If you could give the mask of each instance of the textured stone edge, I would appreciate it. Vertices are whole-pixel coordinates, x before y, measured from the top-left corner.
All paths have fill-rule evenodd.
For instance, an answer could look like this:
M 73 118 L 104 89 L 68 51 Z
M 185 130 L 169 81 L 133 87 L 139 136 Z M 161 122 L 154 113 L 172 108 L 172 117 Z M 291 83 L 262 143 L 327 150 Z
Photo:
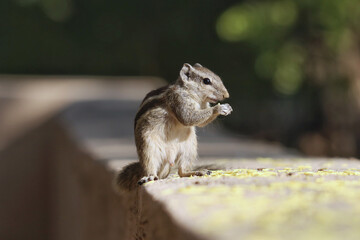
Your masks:
M 0 186 L 2 194 L 7 197 L 0 198 L 0 209 L 2 213 L 0 217 L 0 239 L 7 239 L 77 239 L 197 239 L 201 239 L 193 233 L 188 231 L 175 221 L 160 202 L 156 200 L 145 188 L 140 188 L 135 191 L 125 194 L 115 192 L 112 184 L 114 173 L 103 161 L 98 161 L 85 150 L 72 138 L 65 125 L 58 118 L 54 118 L 24 135 L 0 153 L 1 165 L 0 175 L 1 179 Z

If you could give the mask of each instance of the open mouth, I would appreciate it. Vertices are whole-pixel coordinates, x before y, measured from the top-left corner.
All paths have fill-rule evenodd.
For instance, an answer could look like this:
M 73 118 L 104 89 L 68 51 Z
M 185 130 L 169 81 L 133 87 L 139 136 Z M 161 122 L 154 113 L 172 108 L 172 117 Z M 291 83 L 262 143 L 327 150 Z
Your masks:
M 214 104 L 218 102 L 218 99 L 212 98 L 208 98 L 209 100 L 209 102 Z

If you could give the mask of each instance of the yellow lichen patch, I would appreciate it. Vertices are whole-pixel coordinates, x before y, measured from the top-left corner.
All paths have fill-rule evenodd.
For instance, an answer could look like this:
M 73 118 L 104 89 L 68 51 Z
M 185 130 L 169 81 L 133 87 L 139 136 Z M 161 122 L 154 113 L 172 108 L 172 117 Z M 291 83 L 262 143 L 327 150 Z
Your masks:
M 304 172 L 303 174 L 306 176 L 313 176 L 316 174 L 313 172 Z
M 297 166 L 296 170 L 300 171 L 312 169 L 312 167 L 310 166 Z
M 357 202 L 360 198 L 360 182 L 331 181 L 322 183 L 310 182 L 280 182 L 268 185 L 260 186 L 249 186 L 245 185 L 237 186 L 229 186 L 223 185 L 214 187 L 194 186 L 190 186 L 185 189 L 180 189 L 180 193 L 192 195 L 189 199 L 186 205 L 191 206 L 192 209 L 197 208 L 197 214 L 207 216 L 200 222 L 199 227 L 203 233 L 217 234 L 222 231 L 231 231 L 232 228 L 245 228 L 250 226 L 257 230 L 243 235 L 248 239 L 257 239 L 261 236 L 267 236 L 267 239 L 279 239 L 282 235 L 291 234 L 293 239 L 301 239 L 310 233 L 319 236 L 332 239 L 334 234 L 333 229 L 337 226 L 341 226 L 355 234 L 360 234 L 360 230 L 358 227 L 360 223 L 360 209 Z M 208 202 L 210 197 L 213 207 L 203 212 L 204 202 L 204 194 Z
M 233 170 L 229 170 L 225 171 L 221 170 L 213 171 L 209 177 L 236 177 L 240 178 L 255 177 L 263 177 L 276 176 L 279 174 L 273 169 L 260 169 L 262 170 L 254 169 L 237 169 Z
M 277 176 L 280 174 L 284 173 L 288 176 L 327 176 L 331 175 L 336 176 L 349 176 L 351 175 L 356 176 L 360 176 L 360 170 L 356 169 L 348 169 L 341 171 L 332 170 L 328 169 L 324 169 L 313 171 L 308 171 L 313 168 L 310 166 L 299 166 L 295 168 L 291 168 L 287 167 L 282 169 L 266 169 L 268 168 L 260 169 L 243 169 L 225 170 L 221 170 L 213 171 L 211 175 L 206 177 L 235 177 L 239 178 L 260 177 L 266 177 Z
M 200 181 L 193 185 L 183 186 L 171 190 L 172 197 L 169 204 L 176 209 L 182 205 L 180 215 L 184 213 L 185 219 L 191 219 L 191 226 L 205 235 L 220 239 L 271 239 L 357 239 L 360 234 L 360 172 L 359 168 L 335 169 L 325 169 L 323 165 L 330 166 L 326 163 L 319 164 L 315 167 L 310 165 L 300 165 L 296 163 L 290 166 L 284 163 L 282 168 L 279 163 L 275 169 L 265 168 L 223 170 L 213 171 L 211 175 L 203 177 L 204 181 Z M 269 163 L 271 159 L 260 159 L 261 163 Z

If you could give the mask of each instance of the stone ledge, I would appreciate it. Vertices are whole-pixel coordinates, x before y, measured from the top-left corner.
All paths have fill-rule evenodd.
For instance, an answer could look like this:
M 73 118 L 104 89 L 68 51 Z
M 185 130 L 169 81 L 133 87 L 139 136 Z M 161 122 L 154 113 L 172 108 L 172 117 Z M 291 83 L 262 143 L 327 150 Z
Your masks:
M 203 160 L 202 164 L 214 163 L 224 169 L 241 169 L 236 171 L 222 172 L 214 172 L 212 177 L 172 178 L 150 183 L 127 195 L 116 193 L 112 187 L 113 173 L 132 160 L 96 160 L 71 137 L 67 133 L 68 129 L 62 122 L 55 118 L 32 132 L 0 154 L 0 158 L 14 163 L 12 168 L 0 166 L 2 176 L 7 176 L 5 183 L 17 189 L 17 202 L 1 198 L 1 239 L 113 239 L 233 239 L 241 236 L 247 239 L 284 239 L 295 230 L 301 231 L 293 239 L 304 239 L 312 236 L 314 229 L 307 226 L 300 229 L 296 224 L 290 224 L 292 219 L 297 219 L 302 224 L 309 216 L 300 213 L 304 212 L 318 216 L 322 214 L 333 216 L 331 222 L 312 221 L 312 227 L 321 226 L 315 224 L 327 224 L 316 232 L 317 238 L 343 235 L 352 240 L 359 234 L 357 227 L 360 213 L 354 202 L 354 197 L 358 197 L 360 190 L 351 188 L 346 196 L 350 203 L 346 208 L 342 207 L 344 203 L 336 202 L 340 208 L 327 208 L 327 204 L 334 204 L 325 202 L 326 212 L 316 212 L 314 197 L 326 197 L 326 189 L 337 184 L 344 186 L 354 180 L 359 183 L 360 163 L 356 160 L 334 159 L 292 159 L 275 161 L 268 159 L 233 159 L 217 161 L 213 159 Z M 287 187 L 299 198 L 310 203 L 304 206 L 304 201 L 294 202 L 288 200 L 283 193 Z M 323 189 L 314 189 L 314 185 L 296 185 L 296 183 L 319 183 L 320 176 L 325 184 Z M 298 189 L 312 192 L 320 191 L 319 195 L 310 195 L 310 200 Z M 334 188 L 330 194 L 338 199 L 341 189 Z M 278 192 L 282 194 L 274 199 L 265 197 Z M 344 225 L 349 223 L 343 231 L 338 230 L 337 223 Z M 17 216 L 11 215 L 19 206 L 22 212 Z M 287 206 L 282 213 L 282 204 L 275 204 L 281 200 Z M 339 221 L 345 216 L 353 221 Z M 249 204 L 257 206 L 252 212 Z M 4 174 L 4 171 L 11 172 L 11 176 Z M 295 183 L 295 187 L 291 185 L 286 183 Z M 286 228 L 290 231 L 279 231 Z M 273 209 L 269 214 L 268 208 Z M 277 186 L 275 190 L 270 186 Z M 23 165 L 27 162 L 32 164 Z
M 153 239 L 148 236 L 160 239 L 197 239 L 191 233 L 174 223 L 169 215 L 158 202 L 154 201 L 146 191 L 138 191 L 123 197 L 116 193 L 112 185 L 114 175 L 103 162 L 96 161 L 67 134 L 67 129 L 55 119 L 54 119 L 44 125 L 32 131 L 26 136 L 4 151 L 0 153 L 0 159 L 4 160 L 0 170 L 2 192 L 7 194 L 0 199 L 0 235 L 1 239 L 88 239 L 132 239 L 133 233 L 138 231 L 138 226 L 147 222 L 142 221 L 137 224 L 133 225 L 134 220 L 138 219 L 140 210 L 142 218 L 153 219 L 146 224 L 150 232 L 144 230 L 138 239 Z M 159 228 L 161 222 L 167 228 Z M 177 237 L 173 238 L 175 232 Z M 27 161 L 31 165 L 26 165 Z
M 132 135 L 132 122 L 139 99 L 107 99 L 91 99 L 73 104 L 64 111 L 35 128 L 0 152 L 0 186 L 2 194 L 0 201 L 0 239 L 87 239 L 236 239 L 240 237 L 248 239 L 287 239 L 289 234 L 294 238 L 298 237 L 309 238 L 317 234 L 316 238 L 344 235 L 348 239 L 354 239 L 353 234 L 360 234 L 347 222 L 327 222 L 326 228 L 301 228 L 290 224 L 293 219 L 300 219 L 299 223 L 302 227 L 307 216 L 300 214 L 304 211 L 321 219 L 322 212 L 315 212 L 314 196 L 326 200 L 327 191 L 314 189 L 314 183 L 329 190 L 331 196 L 338 197 L 343 185 L 348 191 L 343 192 L 351 202 L 343 209 L 344 203 L 335 203 L 341 208 L 328 208 L 324 215 L 339 219 L 352 218 L 354 224 L 358 222 L 359 211 L 352 199 L 359 196 L 357 188 L 348 190 L 348 183 L 358 181 L 359 162 L 354 160 L 334 159 L 300 159 L 298 154 L 280 146 L 248 140 L 228 133 L 216 125 L 199 132 L 201 165 L 218 165 L 220 169 L 233 169 L 227 172 L 214 172 L 212 177 L 190 178 L 171 178 L 150 183 L 129 194 L 122 195 L 114 191 L 112 184 L 114 174 L 124 166 L 136 159 Z M 284 194 L 272 199 L 273 194 L 284 193 L 284 189 L 293 193 L 303 201 L 297 202 L 289 201 Z M 288 160 L 273 161 L 266 158 L 256 160 L 256 156 L 283 158 Z M 324 223 L 313 221 L 311 226 L 316 227 Z M 337 231 L 339 224 L 346 227 L 344 231 Z M 318 176 L 320 170 L 329 176 Z M 311 193 L 303 196 L 300 190 Z M 287 206 L 283 212 L 281 201 Z M 291 229 L 291 234 L 280 229 Z M 331 202 L 322 202 L 326 205 L 333 206 Z M 308 200 L 308 206 L 301 205 Z M 253 212 L 250 205 L 256 206 Z
M 70 104 L 81 101 L 108 100 L 123 100 L 140 101 L 147 92 L 164 84 L 163 79 L 152 77 L 115 77 L 93 76 L 46 76 L 24 75 L 0 75 L 0 151 L 14 140 L 33 128 L 42 124 L 48 119 L 59 112 Z
M 212 176 L 181 179 L 176 177 L 146 184 L 144 189 L 165 207 L 171 216 L 181 225 L 205 239 L 288 239 L 290 235 L 292 239 L 359 239 L 360 209 L 357 202 L 360 197 L 360 161 L 353 159 L 280 159 L 275 160 L 267 159 L 240 159 L 222 163 L 222 169 L 232 169 L 226 171 L 222 170 L 213 172 Z

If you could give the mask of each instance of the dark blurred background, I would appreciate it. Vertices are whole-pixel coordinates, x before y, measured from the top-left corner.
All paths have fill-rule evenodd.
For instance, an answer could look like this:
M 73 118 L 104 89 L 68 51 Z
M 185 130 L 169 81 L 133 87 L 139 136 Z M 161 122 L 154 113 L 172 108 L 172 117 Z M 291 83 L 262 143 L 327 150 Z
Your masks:
M 96 75 L 151 75 L 163 77 L 170 82 L 175 80 L 183 63 L 199 63 L 213 70 L 222 77 L 231 95 L 229 102 L 235 110 L 231 116 L 224 119 L 225 125 L 232 130 L 250 137 L 280 142 L 287 146 L 296 148 L 307 155 L 328 156 L 360 156 L 360 3 L 356 0 L 303 0 L 221 1 L 215 0 L 183 1 L 175 0 L 171 1 L 67 0 L 9 0 L 0 2 L 0 74 Z

